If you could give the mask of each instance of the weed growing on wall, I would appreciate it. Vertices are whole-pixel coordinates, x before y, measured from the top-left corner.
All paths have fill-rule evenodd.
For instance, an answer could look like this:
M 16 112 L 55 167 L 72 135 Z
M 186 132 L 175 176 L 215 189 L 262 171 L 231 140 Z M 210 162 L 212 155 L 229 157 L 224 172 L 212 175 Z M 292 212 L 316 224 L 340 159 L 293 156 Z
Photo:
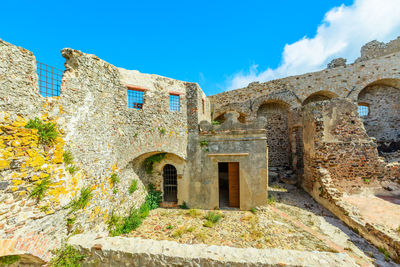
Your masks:
M 79 168 L 78 167 L 74 165 L 71 165 L 67 167 L 66 170 L 72 175 L 74 175 L 78 170 L 79 172 Z
M 179 208 L 184 209 L 189 209 L 189 208 L 186 202 L 184 201 L 180 206 L 179 204 Z
M 82 260 L 87 256 L 80 254 L 78 250 L 73 247 L 69 245 L 66 246 L 61 248 L 53 251 L 52 252 L 54 255 L 50 262 L 50 266 L 56 267 L 65 266 L 81 266 L 81 264 Z
M 71 152 L 71 151 L 68 150 L 64 152 L 63 156 L 63 160 L 66 165 L 69 165 L 73 163 L 73 156 Z
M 166 129 L 161 127 L 160 129 L 159 127 L 159 130 L 160 134 L 164 135 L 166 133 Z
M 204 148 L 204 151 L 208 152 L 209 151 L 208 144 L 209 144 L 207 140 L 201 140 L 200 142 L 200 146 L 203 150 Z
M 210 124 L 215 125 L 219 125 L 222 123 L 219 121 L 214 120 L 210 122 L 212 123 Z
M 159 162 L 165 158 L 166 154 L 167 153 L 160 153 L 153 155 L 145 159 L 144 164 L 146 172 L 146 173 L 151 174 L 153 170 L 153 167 L 154 163 Z
M 41 120 L 39 118 L 35 118 L 34 120 L 30 119 L 25 127 L 31 129 L 37 129 L 39 134 L 40 140 L 43 144 L 48 145 L 52 144 L 54 142 L 58 135 L 56 127 L 56 124 L 50 122 L 46 123 L 45 123 Z
M 161 191 L 155 191 L 153 186 L 149 186 L 149 191 L 145 201 L 140 207 L 139 209 L 133 208 L 130 211 L 129 215 L 123 218 L 119 216 L 115 215 L 114 210 L 112 212 L 110 218 L 107 223 L 108 223 L 108 227 L 111 236 L 116 236 L 129 233 L 133 230 L 140 226 L 142 222 L 149 214 L 150 210 L 158 208 L 161 201 Z
M 134 193 L 137 189 L 137 180 L 132 180 L 130 185 L 129 188 L 129 194 L 130 194 Z
M 50 185 L 51 182 L 49 177 L 47 177 L 40 181 L 36 182 L 34 187 L 32 191 L 30 193 L 30 197 L 35 198 L 37 198 L 36 199 L 38 203 L 44 196 L 47 190 L 49 189 Z
M 6 266 L 11 265 L 15 263 L 20 260 L 20 256 L 16 255 L 7 255 L 9 256 L 4 256 L 0 257 L 0 266 Z
M 113 184 L 114 185 L 120 182 L 120 180 L 117 174 L 115 173 L 114 172 L 111 176 L 111 180 Z
M 80 193 L 80 197 L 78 198 L 73 199 L 70 204 L 65 207 L 67 208 L 71 208 L 72 213 L 73 212 L 76 211 L 80 209 L 84 209 L 89 202 L 92 197 L 93 197 L 92 191 L 89 187 L 86 187 L 82 188 Z

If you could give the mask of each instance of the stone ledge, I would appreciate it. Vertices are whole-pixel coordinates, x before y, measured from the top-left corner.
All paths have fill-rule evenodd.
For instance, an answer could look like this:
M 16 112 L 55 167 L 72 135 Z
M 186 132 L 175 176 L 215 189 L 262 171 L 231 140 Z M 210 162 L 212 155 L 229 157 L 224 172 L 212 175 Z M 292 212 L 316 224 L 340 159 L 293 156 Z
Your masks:
M 69 239 L 68 243 L 76 247 L 82 252 L 89 255 L 83 264 L 85 266 L 118 266 L 116 265 L 126 266 L 220 266 L 229 264 L 231 266 L 341 266 L 358 266 L 353 259 L 344 253 L 335 253 L 312 251 L 314 252 L 274 249 L 236 248 L 225 246 L 210 246 L 199 244 L 192 245 L 182 244 L 171 241 L 158 241 L 138 238 L 116 237 L 105 237 L 96 239 L 96 234 L 81 234 L 73 236 Z

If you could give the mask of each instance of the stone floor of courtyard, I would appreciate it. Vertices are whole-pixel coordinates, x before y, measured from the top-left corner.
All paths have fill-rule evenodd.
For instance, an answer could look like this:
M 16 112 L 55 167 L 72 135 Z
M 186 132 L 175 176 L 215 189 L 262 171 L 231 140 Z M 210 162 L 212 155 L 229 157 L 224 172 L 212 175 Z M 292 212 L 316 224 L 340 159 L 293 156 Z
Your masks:
M 369 266 L 373 264 L 377 266 L 397 266 L 369 243 L 346 226 L 331 213 L 313 200 L 308 194 L 294 186 L 282 184 L 277 184 L 270 187 L 269 196 L 275 200 L 265 207 L 259 207 L 255 213 L 249 211 L 223 210 L 212 211 L 221 215 L 222 219 L 211 227 L 204 226 L 205 221 L 204 216 L 211 211 L 193 209 L 164 209 L 160 208 L 152 211 L 139 228 L 132 232 L 127 236 L 158 240 L 168 240 L 186 244 L 196 244 L 219 245 L 243 248 L 249 247 L 258 248 L 276 248 L 303 251 L 311 251 L 342 252 L 346 253 L 356 260 L 361 266 Z

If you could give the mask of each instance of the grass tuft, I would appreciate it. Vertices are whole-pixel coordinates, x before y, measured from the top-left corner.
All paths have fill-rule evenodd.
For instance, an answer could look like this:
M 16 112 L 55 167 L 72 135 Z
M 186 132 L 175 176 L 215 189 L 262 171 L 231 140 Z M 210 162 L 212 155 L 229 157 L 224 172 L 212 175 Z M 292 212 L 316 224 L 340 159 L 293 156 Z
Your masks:
M 0 266 L 4 266 L 11 265 L 15 263 L 20 260 L 20 256 L 18 255 L 6 255 L 8 256 L 4 256 L 0 257 Z
M 79 172 L 79 168 L 78 167 L 74 165 L 71 165 L 67 167 L 66 170 L 72 175 L 74 175 L 78 170 Z
M 66 246 L 61 248 L 53 251 L 52 252 L 54 255 L 50 262 L 50 266 L 55 266 L 53 267 L 60 266 L 81 266 L 81 262 L 86 256 L 82 254 L 80 254 L 78 250 L 73 247 L 69 245 Z
M 46 123 L 43 122 L 43 121 L 36 117 L 35 119 L 30 119 L 25 127 L 31 129 L 37 129 L 38 131 L 39 137 L 41 142 L 46 145 L 51 145 L 49 144 L 55 143 L 54 142 L 58 135 L 56 127 L 56 124 L 50 122 Z
M 80 197 L 78 198 L 73 199 L 69 205 L 68 204 L 67 208 L 71 208 L 71 211 L 74 212 L 80 209 L 84 209 L 87 205 L 92 197 L 93 197 L 92 191 L 89 187 L 85 187 L 83 188 L 82 188 L 80 193 Z
M 133 194 L 137 189 L 137 180 L 132 180 L 130 185 L 129 188 L 129 194 Z
M 213 223 L 217 223 L 222 217 L 222 215 L 211 211 L 207 213 L 204 218 L 208 221 L 212 222 Z
M 36 183 L 33 189 L 30 193 L 30 197 L 35 197 L 38 203 L 43 197 L 44 197 L 47 190 L 49 189 L 51 182 L 49 177 L 47 177 L 40 181 L 36 182 Z
M 63 156 L 63 160 L 66 165 L 68 165 L 72 164 L 73 160 L 73 156 L 70 150 L 68 150 L 64 152 Z

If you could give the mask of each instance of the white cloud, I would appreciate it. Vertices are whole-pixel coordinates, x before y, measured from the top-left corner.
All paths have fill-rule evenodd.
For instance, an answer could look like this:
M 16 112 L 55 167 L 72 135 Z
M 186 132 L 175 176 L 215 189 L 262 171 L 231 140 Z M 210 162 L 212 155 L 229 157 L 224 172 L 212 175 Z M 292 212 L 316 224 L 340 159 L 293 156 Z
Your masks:
M 275 69 L 267 69 L 263 71 L 258 71 L 258 65 L 252 65 L 247 73 L 241 72 L 235 74 L 227 80 L 227 89 L 230 90 L 245 87 L 251 82 L 256 81 L 264 82 L 270 80 L 287 76 L 310 72 L 324 69 L 329 61 L 337 57 L 343 57 L 348 59 L 348 63 L 352 62 L 359 56 L 361 46 L 370 41 L 375 39 L 386 42 L 400 35 L 400 0 L 355 0 L 352 6 L 345 6 L 335 7 L 326 13 L 323 22 L 317 29 L 315 37 L 311 38 L 305 37 L 294 43 L 285 45 L 280 66 Z

